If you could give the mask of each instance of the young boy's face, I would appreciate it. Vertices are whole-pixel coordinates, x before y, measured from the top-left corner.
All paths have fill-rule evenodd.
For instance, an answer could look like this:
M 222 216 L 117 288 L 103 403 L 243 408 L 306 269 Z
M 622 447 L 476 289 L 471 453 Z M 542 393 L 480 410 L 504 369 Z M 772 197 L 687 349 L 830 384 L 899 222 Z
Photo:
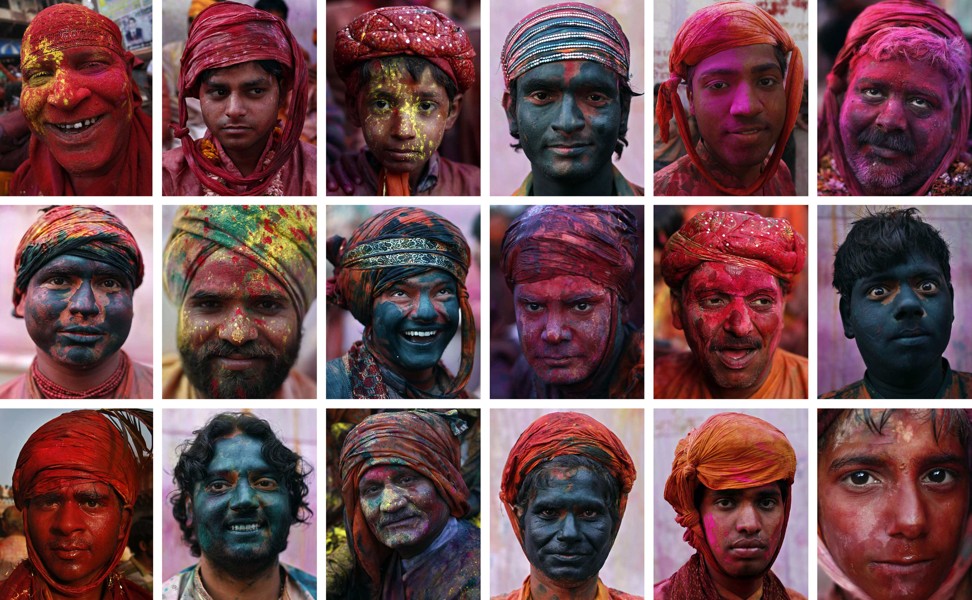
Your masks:
M 430 68 L 424 69 L 418 79 L 413 78 L 401 61 L 393 60 L 380 63 L 374 60 L 369 67 L 372 71 L 370 81 L 362 87 L 357 100 L 360 123 L 368 148 L 386 170 L 393 173 L 409 173 L 412 184 L 417 181 L 429 159 L 439 146 L 446 131 L 456 122 L 462 94 L 457 94 L 451 103 L 443 86 L 435 82 Z
M 278 110 L 281 104 L 280 86 L 276 78 L 254 61 L 250 61 L 215 70 L 208 78 L 201 82 L 199 94 L 202 115 L 207 127 L 232 159 L 234 154 L 251 152 L 262 153 L 269 137 L 277 122 Z

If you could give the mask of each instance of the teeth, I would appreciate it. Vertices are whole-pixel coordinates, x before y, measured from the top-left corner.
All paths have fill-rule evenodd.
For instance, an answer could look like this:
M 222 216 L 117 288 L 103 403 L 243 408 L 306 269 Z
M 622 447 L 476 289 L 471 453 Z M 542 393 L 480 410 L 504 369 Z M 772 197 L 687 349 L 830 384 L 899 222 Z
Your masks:
M 434 336 L 438 332 L 432 331 L 406 331 L 403 333 L 407 336 L 418 337 L 430 337 Z
M 91 125 L 97 122 L 98 118 L 92 118 L 71 124 L 59 125 L 55 125 L 59 128 L 66 131 L 74 129 L 80 129 L 87 126 Z
M 244 532 L 256 531 L 260 527 L 256 524 L 247 524 L 243 525 L 235 524 L 230 527 L 231 531 Z

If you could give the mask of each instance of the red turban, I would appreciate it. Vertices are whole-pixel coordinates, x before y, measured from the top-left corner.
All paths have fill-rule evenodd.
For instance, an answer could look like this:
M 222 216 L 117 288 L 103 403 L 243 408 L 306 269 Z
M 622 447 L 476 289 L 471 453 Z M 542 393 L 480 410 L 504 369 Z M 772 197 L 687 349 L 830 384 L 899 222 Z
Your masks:
M 377 539 L 369 527 L 360 506 L 358 487 L 360 479 L 370 468 L 380 465 L 405 465 L 432 482 L 442 500 L 446 502 L 453 517 L 462 518 L 469 510 L 469 492 L 461 473 L 460 446 L 458 436 L 465 427 L 464 422 L 450 414 L 444 415 L 423 411 L 383 412 L 366 418 L 349 432 L 342 448 L 339 461 L 345 514 L 345 525 L 356 560 L 380 590 L 381 584 L 381 568 L 393 551 Z
M 756 269 L 767 272 L 789 284 L 803 269 L 806 257 L 806 244 L 802 236 L 793 230 L 788 220 L 781 218 L 768 218 L 749 212 L 731 212 L 711 211 L 698 214 L 685 224 L 667 242 L 661 258 L 662 275 L 667 285 L 673 290 L 678 291 L 684 281 L 694 269 L 704 262 L 719 262 Z
M 838 99 L 846 92 L 852 63 L 858 52 L 874 33 L 893 27 L 917 27 L 964 45 L 966 58 L 972 52 L 957 21 L 933 2 L 925 0 L 885 0 L 867 7 L 853 22 L 842 47 L 827 78 L 827 86 L 823 99 L 823 110 L 819 123 L 818 137 L 819 141 L 818 157 L 831 153 L 836 166 L 843 178 L 851 195 L 865 195 L 846 158 L 841 141 L 839 123 L 840 103 Z M 972 90 L 966 69 L 966 75 L 959 85 L 959 121 L 955 129 L 953 143 L 927 181 L 912 195 L 925 195 L 936 180 L 966 148 L 972 110 Z
M 236 2 L 224 1 L 216 3 L 202 11 L 191 25 L 182 58 L 179 85 L 179 126 L 174 135 L 181 139 L 187 163 L 199 182 L 221 195 L 239 195 L 234 190 L 209 176 L 213 175 L 235 186 L 248 186 L 245 195 L 260 195 L 273 183 L 274 175 L 290 160 L 299 143 L 307 107 L 307 70 L 302 49 L 284 22 L 269 12 Z M 273 60 L 280 64 L 284 73 L 281 97 L 292 91 L 286 126 L 271 159 L 248 176 L 238 176 L 205 158 L 203 152 L 188 134 L 186 97 L 198 97 L 201 75 L 206 70 L 224 68 L 243 63 L 262 60 Z
M 619 507 L 619 522 L 614 524 L 616 534 L 625 511 L 628 495 L 636 478 L 636 470 L 632 459 L 619 438 L 603 424 L 588 415 L 572 412 L 555 412 L 543 416 L 534 421 L 520 436 L 511 450 L 503 471 L 499 497 L 504 506 L 518 540 L 522 543 L 522 532 L 515 510 L 516 500 L 523 482 L 530 472 L 558 456 L 577 455 L 590 459 L 602 466 L 618 482 L 620 490 Z
M 137 496 L 139 484 L 137 462 L 128 441 L 118 427 L 97 411 L 83 410 L 63 414 L 46 423 L 31 435 L 21 450 L 13 476 L 13 493 L 16 506 L 22 511 L 30 563 L 49 586 L 64 595 L 73 596 L 82 594 L 98 588 L 114 570 L 125 550 L 125 543 L 119 543 L 112 561 L 106 565 L 96 580 L 84 586 L 76 587 L 59 584 L 50 575 L 34 549 L 29 529 L 30 499 L 70 484 L 89 481 L 108 484 L 117 492 L 125 509 L 131 511 Z M 126 528 L 122 539 L 127 539 L 128 532 Z M 126 525 L 131 527 L 131 518 Z
M 716 4 L 698 10 L 683 23 L 676 35 L 669 57 L 670 78 L 660 86 L 656 108 L 656 118 L 663 141 L 667 142 L 669 137 L 668 124 L 674 114 L 680 135 L 692 161 L 709 183 L 724 193 L 732 195 L 751 195 L 774 176 L 790 135 L 795 125 L 801 105 L 804 82 L 804 69 L 802 55 L 789 33 L 766 11 L 746 2 L 730 1 Z M 758 44 L 769 44 L 791 55 L 785 83 L 787 101 L 784 125 L 769 161 L 758 179 L 746 189 L 726 188 L 709 173 L 692 143 L 686 112 L 678 95 L 678 85 L 687 80 L 688 70 L 712 55 L 734 48 Z
M 13 294 L 14 308 L 18 306 L 32 277 L 46 264 L 61 255 L 68 254 L 91 259 L 111 265 L 126 275 L 133 290 L 143 281 L 144 269 L 143 259 L 136 241 L 125 225 L 114 215 L 108 211 L 97 207 L 71 206 L 58 206 L 46 210 L 26 231 L 17 248 L 15 256 L 16 279 Z

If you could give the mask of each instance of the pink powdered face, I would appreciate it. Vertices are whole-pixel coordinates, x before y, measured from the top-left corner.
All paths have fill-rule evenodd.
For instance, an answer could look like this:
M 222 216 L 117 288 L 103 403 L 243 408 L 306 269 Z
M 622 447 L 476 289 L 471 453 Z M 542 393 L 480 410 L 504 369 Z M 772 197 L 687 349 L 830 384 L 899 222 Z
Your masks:
M 900 411 L 892 414 L 880 433 L 873 432 L 862 419 L 849 416 L 832 426 L 836 429 L 818 458 L 818 521 L 821 535 L 836 563 L 851 580 L 874 600 L 905 600 L 929 598 L 943 583 L 958 554 L 969 507 L 969 471 L 965 449 L 954 431 L 941 432 L 936 441 L 928 411 Z
M 699 509 L 707 544 L 722 570 L 731 577 L 741 579 L 761 578 L 770 567 L 776 555 L 783 536 L 784 504 L 779 484 L 773 483 L 763 486 L 729 490 L 712 490 L 705 487 Z
M 840 135 L 848 162 L 868 195 L 908 195 L 917 190 L 932 174 L 953 141 L 952 121 L 955 109 L 945 75 L 938 70 L 919 63 L 900 60 L 874 61 L 865 57 L 856 64 L 850 73 L 848 89 L 840 108 Z
M 695 269 L 683 283 L 681 299 L 673 298 L 674 325 L 683 330 L 690 347 L 716 388 L 713 392 L 725 397 L 747 397 L 757 390 L 767 377 L 782 333 L 784 304 L 780 284 L 774 276 L 758 269 L 708 261 Z

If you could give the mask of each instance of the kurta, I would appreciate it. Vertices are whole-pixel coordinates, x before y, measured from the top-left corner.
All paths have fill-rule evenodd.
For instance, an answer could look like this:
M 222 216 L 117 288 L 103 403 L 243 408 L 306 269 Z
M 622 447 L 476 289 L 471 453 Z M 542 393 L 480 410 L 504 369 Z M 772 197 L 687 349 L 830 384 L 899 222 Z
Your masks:
M 744 598 L 718 586 L 710 577 L 707 570 L 700 567 L 700 554 L 695 554 L 675 573 L 669 578 L 654 585 L 654 600 L 762 600 L 765 596 L 766 600 L 806 600 L 805 596 L 784 586 L 772 571 L 767 571 L 763 576 L 763 580 L 758 590 L 751 596 Z M 678 592 L 674 588 L 681 587 L 695 588 Z M 692 594 L 687 596 L 686 591 Z
M 722 196 L 726 195 L 708 181 L 687 154 L 654 174 L 654 188 L 656 196 Z M 791 173 L 784 162 L 780 161 L 776 173 L 759 189 L 754 192 L 752 196 L 795 196 L 796 192 Z M 746 187 L 736 177 L 731 174 L 712 156 L 703 143 L 699 142 L 696 147 L 699 156 L 709 173 L 724 186 L 741 189 Z
M 597 594 L 594 600 L 643 600 L 643 597 L 633 595 L 617 590 L 609 588 L 598 578 L 597 590 Z M 530 600 L 532 596 L 530 592 L 530 577 L 528 576 L 521 589 L 515 590 L 506 594 L 494 595 L 491 600 Z
M 972 398 L 972 373 L 952 371 L 945 360 L 945 377 L 939 391 L 933 398 L 938 399 L 967 399 Z M 820 399 L 884 399 L 873 386 L 865 373 L 864 378 L 840 389 L 820 395 Z
M 180 355 L 164 355 L 162 362 L 162 397 L 166 399 L 197 399 L 202 397 L 185 375 Z M 297 369 L 292 369 L 287 378 L 272 397 L 276 399 L 317 399 L 316 383 Z
M 613 165 L 613 176 L 612 189 L 611 193 L 605 195 L 616 196 L 644 196 L 644 188 L 637 185 L 627 180 L 619 170 Z M 517 190 L 513 192 L 512 196 L 534 196 L 533 187 L 533 175 L 531 171 L 526 177 Z
M 383 580 L 382 600 L 478 600 L 480 596 L 480 530 L 470 522 L 456 519 L 454 529 L 445 542 L 441 543 L 437 540 L 428 549 L 418 556 L 406 561 L 395 554 L 382 572 Z
M 51 590 L 40 575 L 36 573 L 29 561 L 23 561 L 13 572 L 9 578 L 0 583 L 0 598 L 7 600 L 51 600 Z M 107 577 L 103 583 L 101 600 L 151 600 L 152 596 L 147 590 L 114 572 Z
M 480 169 L 476 166 L 452 161 L 436 153 L 430 158 L 425 170 L 416 187 L 410 194 L 414 196 L 479 196 L 481 192 Z M 347 195 L 341 187 L 335 191 L 328 190 L 327 195 L 376 196 L 382 196 L 379 186 L 378 165 L 365 149 L 357 153 L 353 158 L 357 173 L 362 177 L 362 183 L 354 184 L 354 191 Z M 330 180 L 333 176 L 329 168 L 327 176 Z
M 119 385 L 111 395 L 102 398 L 123 399 L 151 399 L 153 395 L 153 368 L 129 360 L 129 366 Z M 0 387 L 0 398 L 7 399 L 40 399 L 45 397 L 28 371 L 12 379 Z
M 709 388 L 702 365 L 690 351 L 659 356 L 654 361 L 654 399 L 712 399 L 717 398 Z M 809 394 L 808 379 L 808 359 L 778 348 L 773 357 L 770 372 L 765 381 L 749 398 L 758 399 L 807 399 Z
M 198 565 L 194 565 L 171 577 L 162 584 L 161 600 L 212 600 L 201 583 L 201 578 L 197 576 L 198 572 Z M 280 597 L 286 600 L 315 600 L 317 596 L 317 582 L 316 577 L 289 565 L 281 565 L 286 575 L 284 586 L 284 594 Z

